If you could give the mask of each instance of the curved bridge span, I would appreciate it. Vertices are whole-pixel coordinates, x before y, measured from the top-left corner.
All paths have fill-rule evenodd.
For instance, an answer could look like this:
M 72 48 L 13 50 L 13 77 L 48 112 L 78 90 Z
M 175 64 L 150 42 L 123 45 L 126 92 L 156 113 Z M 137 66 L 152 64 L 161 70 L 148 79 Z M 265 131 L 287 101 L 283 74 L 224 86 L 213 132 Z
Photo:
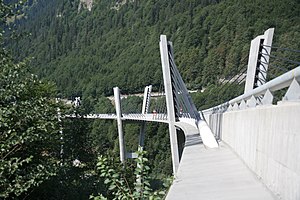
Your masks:
M 175 124 L 184 131 L 186 139 L 182 156 L 176 177 L 169 191 L 166 199 L 171 200 L 200 199 L 237 200 L 255 200 L 259 199 L 264 200 L 269 200 L 274 199 L 273 195 L 245 165 L 227 144 L 222 141 L 217 149 L 206 148 L 203 144 L 197 128 L 181 121 Z
M 300 99 L 300 62 L 293 61 L 297 66 L 289 71 L 268 81 L 267 76 L 269 61 L 272 46 L 272 40 L 274 29 L 270 28 L 263 34 L 252 40 L 249 55 L 245 85 L 244 94 L 217 106 L 199 112 L 193 102 L 175 64 L 173 53 L 172 43 L 166 40 L 166 36 L 161 35 L 160 47 L 163 76 L 166 113 L 148 113 L 152 86 L 145 87 L 144 99 L 141 113 L 121 113 L 121 101 L 119 88 L 114 88 L 116 114 L 91 114 L 83 116 L 73 115 L 65 116 L 70 118 L 79 117 L 91 119 L 98 119 L 117 120 L 120 150 L 120 159 L 122 163 L 128 158 L 134 158 L 133 154 L 126 152 L 122 124 L 126 121 L 135 121 L 141 123 L 139 145 L 143 146 L 146 122 L 156 122 L 168 124 L 170 138 L 173 172 L 175 178 L 167 196 L 168 200 L 200 199 L 205 200 L 262 200 L 277 199 L 296 200 L 300 199 Z M 184 131 L 185 139 L 183 153 L 179 152 L 178 129 Z M 280 99 L 275 105 L 274 98 Z M 287 61 L 292 61 L 287 58 L 279 58 Z

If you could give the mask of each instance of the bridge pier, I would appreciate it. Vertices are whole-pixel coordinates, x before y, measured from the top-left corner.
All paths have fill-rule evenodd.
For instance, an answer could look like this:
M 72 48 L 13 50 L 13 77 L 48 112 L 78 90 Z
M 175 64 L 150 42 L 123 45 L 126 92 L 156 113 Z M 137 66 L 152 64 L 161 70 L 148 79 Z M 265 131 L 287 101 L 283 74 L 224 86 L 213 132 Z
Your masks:
M 142 114 L 147 114 L 149 109 L 150 103 L 150 99 L 151 95 L 152 85 L 148 85 L 150 86 L 146 86 L 144 91 L 144 95 L 142 109 Z M 140 134 L 139 139 L 139 145 L 140 147 L 144 147 L 144 141 L 145 133 L 146 123 L 144 120 L 141 124 Z
M 123 163 L 125 163 L 126 154 L 125 153 L 124 135 L 123 132 L 122 121 L 121 117 L 122 117 L 121 109 L 120 96 L 120 92 L 118 87 L 114 87 L 116 88 L 113 88 L 115 100 L 115 104 L 117 119 L 118 132 L 119 138 L 120 157 L 120 161 Z
M 169 129 L 171 148 L 172 162 L 173 170 L 173 174 L 175 175 L 178 169 L 179 163 L 179 156 L 178 145 L 176 129 L 175 124 L 176 119 L 175 116 L 174 102 L 172 86 L 171 80 L 171 76 L 169 60 L 168 53 L 168 46 L 167 39 L 165 35 L 161 35 L 160 40 L 160 47 L 161 59 L 163 75 L 164 85 L 166 97 L 167 112 L 168 118 Z

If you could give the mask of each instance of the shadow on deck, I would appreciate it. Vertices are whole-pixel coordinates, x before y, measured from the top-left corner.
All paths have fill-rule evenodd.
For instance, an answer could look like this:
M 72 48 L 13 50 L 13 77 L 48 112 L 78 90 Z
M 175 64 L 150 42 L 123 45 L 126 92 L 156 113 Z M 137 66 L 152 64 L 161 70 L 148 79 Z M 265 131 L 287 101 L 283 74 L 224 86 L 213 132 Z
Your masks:
M 195 199 L 212 200 L 255 200 L 259 199 L 263 200 L 276 199 L 274 195 L 266 188 L 255 175 L 239 158 L 231 149 L 229 146 L 222 142 L 220 144 L 219 148 L 209 149 L 202 144 L 200 136 L 196 128 L 186 123 L 177 123 L 176 125 L 182 129 L 185 133 L 186 137 L 185 147 L 183 151 L 183 155 L 174 181 L 169 191 L 166 199 L 173 200 Z

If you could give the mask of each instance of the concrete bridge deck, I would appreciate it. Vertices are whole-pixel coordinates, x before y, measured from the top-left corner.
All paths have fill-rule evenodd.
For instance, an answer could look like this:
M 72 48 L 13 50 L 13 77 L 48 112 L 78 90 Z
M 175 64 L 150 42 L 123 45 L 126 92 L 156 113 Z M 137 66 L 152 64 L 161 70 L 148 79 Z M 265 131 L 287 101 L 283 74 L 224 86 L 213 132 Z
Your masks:
M 176 177 L 168 193 L 167 198 L 169 200 L 185 200 L 189 199 L 218 200 L 265 200 L 276 199 L 274 195 L 266 188 L 254 174 L 225 143 L 220 143 L 220 147 L 215 149 L 206 149 L 202 143 L 197 129 L 184 123 L 176 124 L 186 133 L 186 140 L 185 147 Z
M 161 113 L 153 114 L 147 114 L 135 113 L 131 113 L 129 114 L 122 114 L 121 116 L 121 120 L 140 121 L 155 122 L 164 123 L 168 123 L 166 114 Z M 81 116 L 79 115 L 74 114 L 70 115 L 66 115 L 65 117 L 70 118 L 78 118 L 82 117 L 88 119 L 102 119 L 113 120 L 117 120 L 117 115 L 113 113 L 109 114 L 89 114 Z

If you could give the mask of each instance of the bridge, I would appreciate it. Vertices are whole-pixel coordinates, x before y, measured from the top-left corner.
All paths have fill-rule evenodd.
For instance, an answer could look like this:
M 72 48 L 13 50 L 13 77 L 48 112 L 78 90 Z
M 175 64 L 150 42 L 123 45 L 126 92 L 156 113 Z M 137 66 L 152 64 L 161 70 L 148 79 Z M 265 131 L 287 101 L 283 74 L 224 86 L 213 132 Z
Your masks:
M 167 40 L 166 36 L 161 35 L 160 42 L 160 48 L 164 87 L 164 104 L 167 112 L 149 113 L 152 86 L 147 86 L 145 89 L 142 109 L 140 113 L 122 113 L 121 98 L 119 88 L 114 87 L 114 94 L 116 113 L 108 114 L 91 114 L 83 116 L 84 118 L 117 120 L 120 150 L 120 159 L 122 163 L 128 158 L 135 158 L 134 154 L 126 152 L 122 124 L 126 120 L 141 122 L 139 145 L 143 147 L 146 122 L 168 123 L 170 138 L 173 172 L 175 178 L 166 199 L 251 199 L 284 199 L 291 200 L 300 199 L 300 91 L 300 63 L 284 57 L 278 57 L 271 54 L 271 50 L 277 49 L 300 53 L 300 51 L 286 48 L 272 47 L 272 40 L 275 29 L 271 28 L 261 35 L 252 40 L 249 55 L 246 75 L 244 72 L 232 77 L 231 80 L 223 81 L 223 86 L 234 82 L 239 84 L 245 80 L 245 88 L 243 94 L 209 109 L 198 111 L 193 102 L 175 63 L 172 43 Z M 296 67 L 271 79 L 267 69 L 271 67 L 270 59 L 277 59 L 287 62 Z M 178 146 L 177 129 L 181 129 L 185 135 L 185 143 L 181 158 Z M 79 117 L 76 115 L 70 115 L 66 117 Z M 274 64 L 272 66 L 279 67 Z

